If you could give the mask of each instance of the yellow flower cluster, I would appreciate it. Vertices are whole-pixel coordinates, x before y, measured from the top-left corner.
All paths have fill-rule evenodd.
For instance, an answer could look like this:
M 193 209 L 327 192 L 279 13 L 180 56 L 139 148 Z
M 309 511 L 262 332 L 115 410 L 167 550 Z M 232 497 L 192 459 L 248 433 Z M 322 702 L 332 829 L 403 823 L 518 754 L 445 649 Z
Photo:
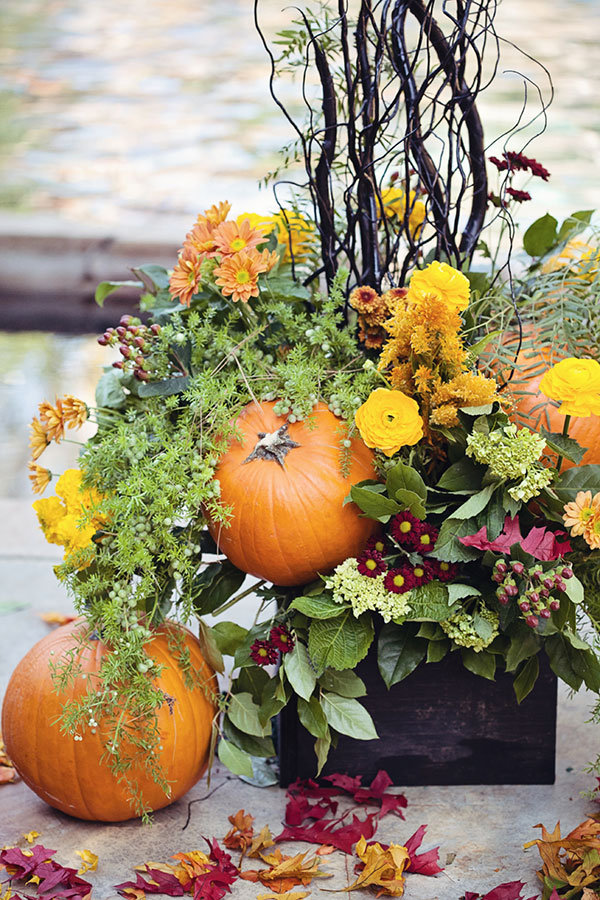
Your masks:
M 559 412 L 565 415 L 583 417 L 588 417 L 592 415 L 600 415 L 600 363 L 596 360 L 587 358 L 583 359 L 570 357 L 560 361 L 545 372 L 539 384 L 539 391 L 550 399 L 560 402 Z
M 315 237 L 314 225 L 293 210 L 283 209 L 278 213 L 271 216 L 264 216 L 254 213 L 245 213 L 237 217 L 238 224 L 245 219 L 249 220 L 252 227 L 261 230 L 265 238 L 275 231 L 279 246 L 284 248 L 283 262 L 289 262 L 293 257 L 296 261 L 305 257 L 310 253 Z
M 600 549 L 600 492 L 592 496 L 591 491 L 582 491 L 577 494 L 574 500 L 564 506 L 563 520 L 566 527 L 570 529 L 571 536 L 582 536 L 588 545 L 594 549 Z
M 388 218 L 397 217 L 401 225 L 404 225 L 407 211 L 407 203 L 406 192 L 403 188 L 392 186 L 380 192 L 384 215 Z M 414 239 L 418 237 L 423 226 L 426 214 L 426 208 L 424 202 L 418 199 L 415 191 L 410 189 L 408 200 L 408 228 L 411 238 Z
M 460 333 L 462 321 L 459 313 L 468 306 L 470 291 L 468 279 L 461 273 L 446 263 L 434 262 L 413 274 L 405 297 L 397 297 L 394 302 L 392 316 L 384 325 L 389 337 L 381 353 L 379 368 L 389 373 L 391 387 L 418 400 L 428 440 L 433 440 L 429 425 L 451 427 L 458 424 L 458 410 L 462 407 L 486 405 L 497 399 L 497 386 L 494 380 L 468 370 L 468 353 Z
M 33 506 L 47 541 L 65 547 L 65 561 L 73 552 L 91 547 L 91 540 L 94 534 L 105 522 L 105 516 L 95 512 L 102 499 L 101 495 L 94 490 L 85 490 L 81 488 L 82 474 L 79 469 L 68 469 L 59 478 L 56 485 L 56 496 L 40 499 L 34 502 Z
M 579 279 L 583 281 L 592 282 L 598 274 L 600 259 L 600 248 L 594 245 L 577 238 L 571 238 L 559 253 L 550 257 L 541 267 L 542 273 L 554 273 L 566 267 Z

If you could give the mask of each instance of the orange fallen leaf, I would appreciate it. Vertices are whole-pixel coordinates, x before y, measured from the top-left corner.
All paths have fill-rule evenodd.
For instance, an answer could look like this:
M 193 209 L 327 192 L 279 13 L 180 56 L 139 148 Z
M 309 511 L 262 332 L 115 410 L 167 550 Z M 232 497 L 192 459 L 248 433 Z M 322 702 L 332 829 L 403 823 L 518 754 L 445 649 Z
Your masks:
M 265 893 L 257 895 L 257 900 L 304 900 L 304 898 L 308 897 L 310 892 L 298 891 L 290 891 L 292 892 L 278 893 Z
M 368 844 L 363 836 L 356 844 L 355 852 L 364 865 L 355 882 L 343 890 L 348 891 L 357 890 L 369 887 L 376 889 L 378 897 L 382 895 L 394 896 L 398 897 L 403 895 L 405 879 L 403 873 L 410 861 L 410 856 L 405 846 L 394 844 L 390 844 L 386 850 L 378 843 Z
M 173 855 L 173 859 L 178 860 L 181 865 L 171 868 L 178 879 L 184 886 L 195 878 L 205 873 L 211 864 L 208 856 L 201 851 L 190 851 L 186 853 L 181 852 Z
M 15 781 L 17 775 L 16 771 L 13 767 L 4 765 L 0 765 L 0 784 L 9 783 Z
M 329 855 L 334 852 L 336 848 L 332 845 L 321 845 L 316 851 L 316 855 L 320 856 Z
M 294 887 L 301 884 L 305 886 L 315 877 L 331 877 L 331 873 L 319 869 L 319 863 L 316 856 L 306 859 L 308 851 L 292 856 L 284 856 L 279 848 L 268 854 L 260 854 L 260 857 L 270 868 L 259 870 L 249 870 L 239 874 L 242 879 L 261 883 L 278 894 L 288 892 Z
M 600 875 L 600 816 L 594 816 L 587 819 L 570 832 L 567 836 L 561 838 L 559 822 L 551 833 L 541 824 L 534 826 L 541 829 L 542 837 L 526 843 L 524 849 L 537 845 L 542 862 L 542 867 L 538 874 L 542 882 L 546 877 L 562 882 L 566 885 L 581 889 L 590 885 L 597 885 Z
M 77 617 L 76 615 L 69 615 L 61 613 L 57 611 L 51 611 L 46 613 L 40 613 L 40 618 L 49 625 L 57 625 L 59 626 L 67 624 L 74 621 Z
M 228 817 L 230 822 L 233 826 L 223 839 L 224 846 L 231 850 L 238 849 L 244 852 L 251 843 L 253 836 L 253 828 L 254 816 L 245 813 L 244 809 L 241 809 L 233 815 Z

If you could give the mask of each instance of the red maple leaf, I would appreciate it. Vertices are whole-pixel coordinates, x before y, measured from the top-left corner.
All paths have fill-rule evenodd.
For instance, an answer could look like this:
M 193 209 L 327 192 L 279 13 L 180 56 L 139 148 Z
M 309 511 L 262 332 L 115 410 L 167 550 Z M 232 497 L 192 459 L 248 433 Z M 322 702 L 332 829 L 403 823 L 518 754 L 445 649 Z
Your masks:
M 57 851 L 47 849 L 42 845 L 35 845 L 28 851 L 28 855 L 18 848 L 10 848 L 0 852 L 0 864 L 6 866 L 10 879 L 27 880 L 34 876 L 40 879 L 38 890 L 38 896 L 44 894 L 52 894 L 52 898 L 58 900 L 86 900 L 91 896 L 92 885 L 78 876 L 76 869 L 62 866 L 51 858 Z
M 512 546 L 519 544 L 524 551 L 541 561 L 550 561 L 558 558 L 571 550 L 571 543 L 567 540 L 559 540 L 558 538 L 566 537 L 566 532 L 562 531 L 554 532 L 548 529 L 536 527 L 531 529 L 526 538 L 522 536 L 517 515 L 513 518 L 506 516 L 502 532 L 495 540 L 489 541 L 487 537 L 487 529 L 485 525 L 472 535 L 458 538 L 463 545 L 484 551 L 489 550 L 504 554 L 509 554 Z
M 439 846 L 420 854 L 415 853 L 421 844 L 426 833 L 427 825 L 421 825 L 417 830 L 404 844 L 410 856 L 410 863 L 407 869 L 411 872 L 426 875 L 434 875 L 443 871 L 443 868 L 439 866 Z
M 310 826 L 293 827 L 285 826 L 281 834 L 274 838 L 276 842 L 288 840 L 331 845 L 345 853 L 350 854 L 355 843 L 363 836 L 368 840 L 374 835 L 377 828 L 378 813 L 367 813 L 364 820 L 353 814 L 351 823 L 346 825 L 340 824 L 347 814 L 336 819 L 323 819 Z
M 124 896 L 127 896 L 127 892 L 131 890 L 142 890 L 148 893 L 165 894 L 169 896 L 183 896 L 184 892 L 184 888 L 175 876 L 159 870 L 147 867 L 146 872 L 155 884 L 146 881 L 139 872 L 136 875 L 136 882 L 129 881 L 114 886 L 116 890 Z

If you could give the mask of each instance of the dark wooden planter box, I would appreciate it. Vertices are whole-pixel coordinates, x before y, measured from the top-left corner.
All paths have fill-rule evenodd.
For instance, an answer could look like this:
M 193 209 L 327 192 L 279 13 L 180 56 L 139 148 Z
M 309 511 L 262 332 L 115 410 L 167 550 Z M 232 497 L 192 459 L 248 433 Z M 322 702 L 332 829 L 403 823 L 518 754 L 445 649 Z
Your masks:
M 555 749 L 557 682 L 544 654 L 539 656 L 540 674 L 533 690 L 519 706 L 516 701 L 510 676 L 499 672 L 494 683 L 464 669 L 458 653 L 451 653 L 439 663 L 422 664 L 409 676 L 388 691 L 379 675 L 374 651 L 355 670 L 365 682 L 369 694 L 360 700 L 370 712 L 380 737 L 377 741 L 357 741 L 341 735 L 336 749 L 332 749 L 322 775 L 337 772 L 364 776 L 363 783 L 368 783 L 380 769 L 385 769 L 396 785 L 506 784 L 552 784 L 555 778 Z M 278 735 L 281 786 L 286 786 L 297 778 L 314 777 L 316 769 L 313 738 L 300 724 L 292 703 L 279 716 Z

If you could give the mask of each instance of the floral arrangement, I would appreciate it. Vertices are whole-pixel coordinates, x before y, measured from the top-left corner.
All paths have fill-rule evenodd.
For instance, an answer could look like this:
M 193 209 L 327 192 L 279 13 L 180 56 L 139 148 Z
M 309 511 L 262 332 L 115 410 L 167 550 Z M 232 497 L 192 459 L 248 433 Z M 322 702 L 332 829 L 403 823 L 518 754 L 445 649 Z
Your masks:
M 197 217 L 171 272 L 151 264 L 134 270 L 141 292 L 139 315 L 126 315 L 97 340 L 118 355 L 99 380 L 94 410 L 72 396 L 42 403 L 32 426 L 32 484 L 41 493 L 53 476 L 38 460 L 49 445 L 90 417 L 97 423 L 97 433 L 82 446 L 78 469 L 59 476 L 55 495 L 33 504 L 47 539 L 65 547 L 65 559 L 55 572 L 112 653 L 100 674 L 125 711 L 148 728 L 144 751 L 151 762 L 160 738 L 152 729 L 157 702 L 147 650 L 166 616 L 198 621 L 204 657 L 222 677 L 213 731 L 219 759 L 234 772 L 251 778 L 259 760 L 273 756 L 272 721 L 293 698 L 301 724 L 315 737 L 315 772 L 320 772 L 339 733 L 367 741 L 378 733 L 361 699 L 366 689 L 355 667 L 371 652 L 388 687 L 407 677 L 417 667 L 456 652 L 468 670 L 491 680 L 497 671 L 512 672 L 517 702 L 526 697 L 536 682 L 541 654 L 568 686 L 600 692 L 598 637 L 600 626 L 600 383 L 596 305 L 600 289 L 598 244 L 588 213 L 576 212 L 561 224 L 547 214 L 524 231 L 521 270 L 515 275 L 500 261 L 507 216 L 531 195 L 512 183 L 517 171 L 548 179 L 543 165 L 514 151 L 491 160 L 506 180 L 488 200 L 501 225 L 496 248 L 478 243 L 479 270 L 420 246 L 432 233 L 432 193 L 417 179 L 381 176 L 372 220 L 380 246 L 406 247 L 405 277 L 361 280 L 351 253 L 349 269 L 329 270 L 325 228 L 299 203 L 268 217 L 246 212 L 230 219 L 231 204 L 220 202 Z M 95 690 L 65 708 L 62 727 L 79 736 L 104 714 Z M 252 594 L 257 613 L 250 629 L 222 614 Z M 117 737 L 109 732 L 110 764 L 126 779 Z M 96 295 L 100 304 L 121 285 L 104 281 Z M 77 674 L 71 659 L 56 674 L 61 683 Z M 319 509 L 329 502 L 326 527 L 316 534 Z

